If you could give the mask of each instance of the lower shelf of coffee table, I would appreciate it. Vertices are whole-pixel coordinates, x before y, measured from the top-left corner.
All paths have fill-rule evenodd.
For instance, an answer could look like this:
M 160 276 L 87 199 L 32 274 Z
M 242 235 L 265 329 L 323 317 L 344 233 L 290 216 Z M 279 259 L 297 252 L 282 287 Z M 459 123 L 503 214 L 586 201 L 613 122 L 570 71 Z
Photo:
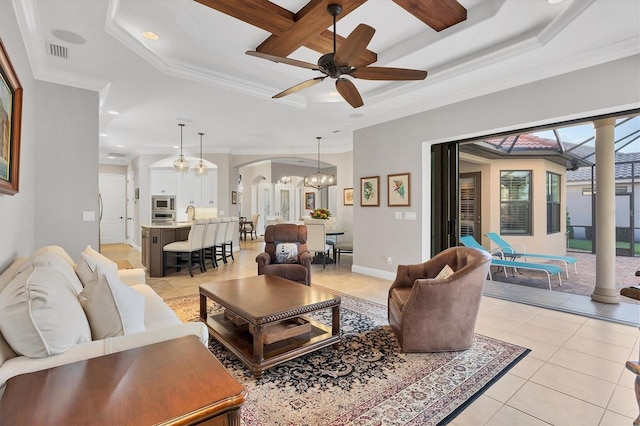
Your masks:
M 340 335 L 332 336 L 332 328 L 306 317 L 302 317 L 310 326 L 309 332 L 274 342 L 263 346 L 263 360 L 254 359 L 254 336 L 250 331 L 247 324 L 236 325 L 221 312 L 208 316 L 205 323 L 209 329 L 211 336 L 236 355 L 258 377 L 267 369 L 281 363 L 324 347 L 337 343 L 340 339 Z

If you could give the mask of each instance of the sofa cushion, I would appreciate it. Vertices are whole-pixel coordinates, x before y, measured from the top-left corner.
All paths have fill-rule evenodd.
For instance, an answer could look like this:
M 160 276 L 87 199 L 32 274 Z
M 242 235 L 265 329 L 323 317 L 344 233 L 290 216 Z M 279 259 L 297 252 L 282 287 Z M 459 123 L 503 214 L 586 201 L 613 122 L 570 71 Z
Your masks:
M 68 261 L 55 254 L 45 252 L 42 256 L 37 256 L 22 266 L 20 271 L 0 294 L 0 330 L 8 343 L 17 354 L 35 358 L 48 356 L 64 352 L 76 344 L 92 340 L 88 321 L 78 301 L 78 289 L 81 285 Z
M 85 286 L 79 297 L 80 302 L 85 311 L 91 327 L 91 336 L 95 340 L 122 335 L 126 335 L 141 332 L 145 330 L 144 322 L 145 304 L 144 296 L 132 288 L 121 282 L 117 276 L 117 268 L 115 272 L 110 268 L 98 264 L 91 278 Z
M 69 255 L 63 247 L 52 245 L 50 246 L 45 246 L 38 249 L 32 254 L 32 257 L 37 257 L 43 254 L 51 254 L 56 255 L 60 257 L 66 261 L 75 269 L 76 266 L 73 260 Z
M 28 257 L 22 257 L 17 259 L 8 267 L 0 274 L 0 293 L 8 285 L 23 268 L 26 263 L 30 260 Z

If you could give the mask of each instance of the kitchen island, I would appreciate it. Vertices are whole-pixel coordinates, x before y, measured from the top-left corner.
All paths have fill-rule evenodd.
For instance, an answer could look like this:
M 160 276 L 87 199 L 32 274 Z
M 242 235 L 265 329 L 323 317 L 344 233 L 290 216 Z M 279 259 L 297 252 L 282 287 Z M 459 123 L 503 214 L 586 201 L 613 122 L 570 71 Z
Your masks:
M 141 225 L 142 231 L 141 246 L 142 244 L 142 263 L 149 273 L 149 277 L 162 277 L 163 261 L 163 248 L 165 245 L 175 241 L 187 241 L 192 222 L 188 222 L 176 222 L 154 223 L 150 225 Z

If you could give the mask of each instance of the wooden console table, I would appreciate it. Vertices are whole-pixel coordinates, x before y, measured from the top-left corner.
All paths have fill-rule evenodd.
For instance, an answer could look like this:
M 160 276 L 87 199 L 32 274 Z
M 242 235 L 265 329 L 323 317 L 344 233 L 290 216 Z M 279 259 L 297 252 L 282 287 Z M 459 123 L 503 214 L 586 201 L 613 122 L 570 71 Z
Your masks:
M 240 425 L 240 408 L 248 391 L 236 381 L 195 335 L 180 338 L 40 371 L 17 376 L 8 380 L 6 389 L 0 400 L 0 417 L 2 424 L 75 425 L 122 425 L 126 424 L 147 425 L 157 424 L 170 425 L 196 424 L 205 422 L 209 425 Z

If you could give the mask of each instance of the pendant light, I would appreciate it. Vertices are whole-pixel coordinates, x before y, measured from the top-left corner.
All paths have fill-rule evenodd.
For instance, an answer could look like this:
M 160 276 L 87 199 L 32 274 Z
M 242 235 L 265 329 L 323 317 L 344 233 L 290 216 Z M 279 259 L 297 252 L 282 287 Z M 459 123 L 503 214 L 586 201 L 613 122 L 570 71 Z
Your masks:
M 317 172 L 310 175 L 304 177 L 304 187 L 312 187 L 317 189 L 321 189 L 330 186 L 336 185 L 336 180 L 334 175 L 330 174 L 322 173 L 320 170 L 320 141 L 321 137 L 316 137 L 318 146 L 317 168 Z
M 183 134 L 182 136 L 184 124 L 180 122 L 180 155 L 178 159 L 174 161 L 173 166 L 174 164 L 174 170 L 178 172 L 184 172 L 188 171 L 189 167 L 189 162 L 184 158 L 182 148 L 183 150 Z
M 207 167 L 204 163 L 202 153 L 202 138 L 204 134 L 205 133 L 198 133 L 200 136 L 200 159 L 199 164 L 195 167 L 194 171 L 197 176 L 203 176 L 207 175 L 208 171 Z

